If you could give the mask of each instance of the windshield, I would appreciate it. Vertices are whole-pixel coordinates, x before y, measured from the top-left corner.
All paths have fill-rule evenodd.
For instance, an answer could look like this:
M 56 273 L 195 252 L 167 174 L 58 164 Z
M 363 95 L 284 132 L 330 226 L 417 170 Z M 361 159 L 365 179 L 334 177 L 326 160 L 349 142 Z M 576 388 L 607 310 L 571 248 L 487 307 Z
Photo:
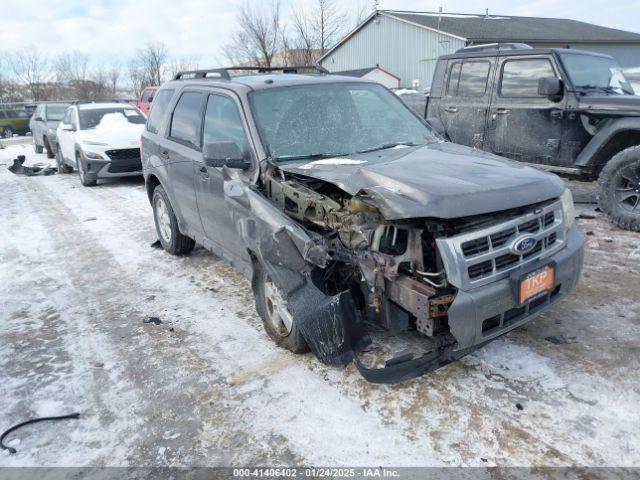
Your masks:
M 252 106 L 261 137 L 271 157 L 276 161 L 303 158 L 345 155 L 402 145 L 421 145 L 436 141 L 436 136 L 427 125 L 409 111 L 396 96 L 381 85 L 361 83 L 321 83 L 255 91 L 251 95 Z
M 611 58 L 579 54 L 571 54 L 563 53 L 561 55 L 564 66 L 570 79 L 576 90 L 581 90 L 585 92 L 593 91 L 617 94 L 634 94 L 634 91 L 622 72 L 621 68 L 615 60 Z
M 136 110 L 134 108 L 110 108 L 88 109 L 79 109 L 80 130 L 95 128 L 101 123 L 104 116 L 108 114 L 120 114 L 128 123 L 137 124 L 144 124 L 146 121 L 145 117 Z
M 68 107 L 64 105 L 60 106 L 46 106 L 46 121 L 61 121 Z

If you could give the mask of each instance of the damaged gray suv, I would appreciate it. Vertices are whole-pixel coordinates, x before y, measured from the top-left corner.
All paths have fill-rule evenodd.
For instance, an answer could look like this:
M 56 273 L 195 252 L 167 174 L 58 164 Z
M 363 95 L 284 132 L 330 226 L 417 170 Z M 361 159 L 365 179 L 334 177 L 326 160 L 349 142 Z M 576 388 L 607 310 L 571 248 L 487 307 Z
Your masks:
M 390 91 L 373 82 L 328 75 L 266 74 L 231 76 L 225 69 L 181 73 L 160 88 L 155 98 L 142 139 L 143 170 L 159 239 L 164 249 L 173 254 L 187 254 L 197 241 L 251 278 L 257 308 L 268 334 L 277 344 L 299 354 L 310 349 L 323 363 L 343 367 L 353 361 L 365 379 L 382 384 L 410 379 L 451 362 L 524 323 L 565 297 L 577 284 L 582 266 L 582 238 L 575 223 L 572 196 L 558 177 L 490 154 L 443 141 Z

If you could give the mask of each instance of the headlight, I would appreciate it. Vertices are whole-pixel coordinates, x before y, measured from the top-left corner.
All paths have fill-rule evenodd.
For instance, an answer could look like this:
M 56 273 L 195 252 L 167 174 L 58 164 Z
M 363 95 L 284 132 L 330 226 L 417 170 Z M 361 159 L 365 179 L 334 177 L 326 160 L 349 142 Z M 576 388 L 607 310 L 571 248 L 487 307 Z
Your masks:
M 575 209 L 572 194 L 569 188 L 566 188 L 562 194 L 560 198 L 562 206 L 563 215 L 566 229 L 570 229 L 573 224 L 575 220 Z
M 86 140 L 83 143 L 87 145 L 100 146 L 108 146 L 108 144 L 106 143 L 92 141 Z
M 91 159 L 100 159 L 100 160 L 104 159 L 102 155 L 98 153 L 88 151 L 84 151 L 83 153 L 86 158 Z

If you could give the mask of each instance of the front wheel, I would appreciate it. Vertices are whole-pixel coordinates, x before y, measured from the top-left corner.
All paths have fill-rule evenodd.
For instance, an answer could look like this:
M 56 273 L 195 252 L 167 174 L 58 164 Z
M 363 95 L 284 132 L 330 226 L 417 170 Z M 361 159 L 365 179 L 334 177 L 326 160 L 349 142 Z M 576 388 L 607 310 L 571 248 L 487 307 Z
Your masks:
M 193 250 L 195 244 L 194 240 L 182 234 L 179 229 L 177 218 L 174 213 L 166 193 L 161 185 L 155 187 L 152 198 L 152 203 L 156 230 L 162 247 L 168 252 L 175 255 L 186 254 Z
M 615 155 L 604 167 L 598 179 L 597 196 L 599 205 L 602 211 L 607 214 L 613 223 L 621 228 L 640 232 L 640 146 L 635 146 L 626 149 Z
M 89 178 L 84 170 L 81 159 L 82 154 L 78 152 L 76 155 L 76 163 L 79 176 L 82 186 L 89 187 L 97 185 L 97 179 L 93 178 Z
M 263 321 L 264 327 L 270 338 L 278 345 L 294 353 L 298 354 L 307 352 L 309 348 L 300 331 L 295 319 L 289 310 L 281 291 L 258 261 L 256 261 L 252 285 L 255 299 L 256 309 Z

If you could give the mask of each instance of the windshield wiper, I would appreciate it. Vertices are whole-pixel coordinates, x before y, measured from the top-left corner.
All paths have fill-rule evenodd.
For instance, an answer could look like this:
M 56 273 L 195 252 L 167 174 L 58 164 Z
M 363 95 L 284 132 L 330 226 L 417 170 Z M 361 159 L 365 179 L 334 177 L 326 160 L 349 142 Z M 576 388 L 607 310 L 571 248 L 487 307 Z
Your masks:
M 388 143 L 372 148 L 358 151 L 355 153 L 366 153 L 381 150 L 393 148 L 399 146 L 415 146 L 420 145 L 413 142 L 391 142 L 393 143 Z
M 618 90 L 617 91 L 615 87 L 609 86 L 584 85 L 576 86 L 576 89 L 581 90 L 583 95 L 590 91 L 602 91 L 606 93 L 613 94 L 620 94 Z M 623 88 L 619 88 L 624 92 L 625 92 Z
M 308 160 L 318 159 L 325 158 L 329 158 L 345 156 L 348 154 L 344 153 L 311 153 L 313 154 L 299 155 L 288 155 L 276 157 L 273 159 L 276 161 L 303 160 L 301 159 Z

